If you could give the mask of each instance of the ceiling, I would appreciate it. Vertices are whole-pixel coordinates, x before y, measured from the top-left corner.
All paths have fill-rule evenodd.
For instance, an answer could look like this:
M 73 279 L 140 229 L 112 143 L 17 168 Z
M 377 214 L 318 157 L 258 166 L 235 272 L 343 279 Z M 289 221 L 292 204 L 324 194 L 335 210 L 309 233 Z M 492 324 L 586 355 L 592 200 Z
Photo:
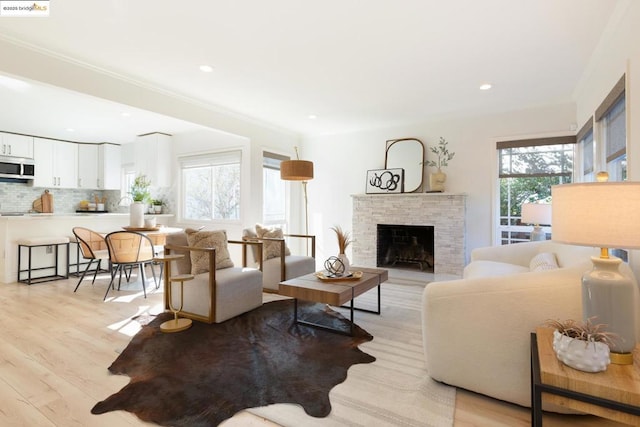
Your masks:
M 119 76 L 185 97 L 217 110 L 225 110 L 304 135 L 347 132 L 420 121 L 430 118 L 496 112 L 568 102 L 617 6 L 625 0 L 326 0 L 319 2 L 292 0 L 194 0 L 186 2 L 159 0 L 110 0 L 86 5 L 86 0 L 51 1 L 49 18 L 0 18 L 0 38 L 32 45 Z M 158 130 L 176 134 L 199 126 L 62 89 L 34 83 L 20 88 L 5 78 L 0 78 L 0 130 L 21 131 L 26 126 L 48 136 L 74 140 L 128 142 L 137 134 Z M 214 68 L 207 74 L 198 69 L 204 63 Z M 494 86 L 486 92 L 478 89 L 484 82 Z

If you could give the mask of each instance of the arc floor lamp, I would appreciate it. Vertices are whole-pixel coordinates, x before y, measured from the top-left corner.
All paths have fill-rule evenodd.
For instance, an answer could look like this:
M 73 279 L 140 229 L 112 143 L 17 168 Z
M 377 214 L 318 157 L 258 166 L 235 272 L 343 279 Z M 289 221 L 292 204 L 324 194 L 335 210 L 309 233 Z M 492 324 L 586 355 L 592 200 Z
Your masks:
M 308 222 L 309 224 L 308 215 L 308 208 L 307 185 L 308 181 L 314 178 L 314 169 L 312 161 L 300 160 L 297 146 L 295 148 L 296 156 L 297 160 L 290 160 L 282 161 L 280 165 L 280 175 L 282 180 L 291 181 L 302 181 L 305 209 L 305 233 L 309 235 Z

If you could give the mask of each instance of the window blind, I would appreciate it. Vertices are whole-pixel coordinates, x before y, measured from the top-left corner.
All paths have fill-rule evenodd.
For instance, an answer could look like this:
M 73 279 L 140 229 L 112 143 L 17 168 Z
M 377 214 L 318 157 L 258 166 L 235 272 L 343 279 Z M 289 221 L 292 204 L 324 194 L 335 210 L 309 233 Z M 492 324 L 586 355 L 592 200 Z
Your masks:
M 280 170 L 280 163 L 283 161 L 291 159 L 286 156 L 281 155 L 265 151 L 263 153 L 263 167 L 271 169 Z
M 203 167 L 214 166 L 218 166 L 241 163 L 242 158 L 242 154 L 241 150 L 233 150 L 224 152 L 212 153 L 200 155 L 178 157 L 182 169 L 186 169 Z
M 625 96 L 623 95 L 610 109 L 604 116 L 605 128 L 606 154 L 606 159 L 607 163 L 612 161 L 625 154 L 626 152 L 626 125 L 625 102 Z

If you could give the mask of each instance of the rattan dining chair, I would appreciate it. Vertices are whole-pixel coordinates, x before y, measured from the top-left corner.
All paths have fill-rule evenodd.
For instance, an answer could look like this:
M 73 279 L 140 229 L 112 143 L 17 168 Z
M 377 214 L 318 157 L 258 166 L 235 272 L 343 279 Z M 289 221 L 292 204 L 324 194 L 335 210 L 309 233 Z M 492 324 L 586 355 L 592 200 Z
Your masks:
M 130 231 L 116 231 L 106 235 L 105 239 L 107 244 L 111 266 L 111 280 L 104 297 L 105 301 L 111 287 L 113 289 L 116 276 L 119 272 L 118 291 L 120 287 L 123 271 L 125 271 L 125 278 L 130 278 L 126 270 L 137 266 L 142 283 L 145 299 L 146 297 L 146 287 L 145 266 L 150 264 L 156 289 L 160 287 L 153 265 L 154 251 L 154 247 L 153 243 L 149 237 L 141 233 Z
M 92 286 L 95 282 L 98 271 L 110 271 L 110 269 L 103 269 L 101 264 L 103 260 L 109 261 L 109 254 L 104 236 L 90 229 L 82 227 L 75 227 L 72 229 L 74 236 L 75 236 L 83 258 L 88 261 L 86 266 L 74 290 L 75 293 L 94 262 L 97 261 L 92 281 Z

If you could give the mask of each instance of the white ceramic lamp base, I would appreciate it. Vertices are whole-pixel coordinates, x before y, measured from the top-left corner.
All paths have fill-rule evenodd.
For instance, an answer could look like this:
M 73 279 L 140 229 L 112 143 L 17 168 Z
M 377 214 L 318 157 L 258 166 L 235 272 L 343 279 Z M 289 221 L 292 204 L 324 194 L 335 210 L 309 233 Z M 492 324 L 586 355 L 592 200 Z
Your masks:
M 636 344 L 634 298 L 633 280 L 621 274 L 618 267 L 622 262 L 618 257 L 607 258 L 591 257 L 594 268 L 583 275 L 582 284 L 583 320 L 591 319 L 592 324 L 606 324 L 606 331 L 615 333 L 618 337 L 611 346 L 611 362 L 615 364 L 633 364 L 632 352 Z
M 546 240 L 546 234 L 542 228 L 538 225 L 536 225 L 530 234 L 530 240 L 533 241 L 542 241 Z

